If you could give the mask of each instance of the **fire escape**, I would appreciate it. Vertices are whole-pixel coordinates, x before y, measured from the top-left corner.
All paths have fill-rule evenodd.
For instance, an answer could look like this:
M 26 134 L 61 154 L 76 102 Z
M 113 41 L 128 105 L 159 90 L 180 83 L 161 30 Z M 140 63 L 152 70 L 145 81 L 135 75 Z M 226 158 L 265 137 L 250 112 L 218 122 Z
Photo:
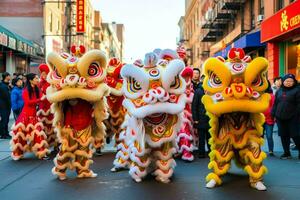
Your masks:
M 236 16 L 236 14 L 241 8 L 245 2 L 245 0 L 217 0 L 219 1 L 215 1 L 215 5 L 214 8 L 209 8 L 205 14 L 205 19 L 202 23 L 202 24 L 201 28 L 204 29 L 204 32 L 200 39 L 201 42 L 217 42 L 219 37 L 220 38 L 224 35 L 224 31 L 227 27 L 229 23 L 230 22 L 234 20 Z

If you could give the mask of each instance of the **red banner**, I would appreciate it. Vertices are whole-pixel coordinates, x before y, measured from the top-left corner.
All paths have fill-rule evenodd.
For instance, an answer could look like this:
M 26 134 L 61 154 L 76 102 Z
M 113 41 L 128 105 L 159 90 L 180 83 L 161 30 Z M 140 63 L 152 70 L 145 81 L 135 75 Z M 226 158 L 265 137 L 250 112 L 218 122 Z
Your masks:
M 77 0 L 76 9 L 76 29 L 77 33 L 84 33 L 85 31 L 85 0 Z
M 263 21 L 261 25 L 261 42 L 265 42 L 280 36 L 298 28 L 300 28 L 300 0 L 298 0 L 293 3 L 292 3 L 272 16 Z

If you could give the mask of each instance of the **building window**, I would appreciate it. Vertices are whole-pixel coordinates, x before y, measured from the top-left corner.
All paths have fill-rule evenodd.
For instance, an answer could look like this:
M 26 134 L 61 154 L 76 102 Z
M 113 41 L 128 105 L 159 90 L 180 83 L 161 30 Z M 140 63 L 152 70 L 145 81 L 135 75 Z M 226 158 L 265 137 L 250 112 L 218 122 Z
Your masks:
M 264 0 L 260 0 L 259 3 L 259 13 L 260 15 L 264 15 Z
M 250 5 L 251 19 L 251 29 L 254 29 L 255 27 L 255 19 L 254 4 L 254 0 L 250 0 Z
M 278 11 L 284 7 L 284 0 L 277 0 L 277 11 Z

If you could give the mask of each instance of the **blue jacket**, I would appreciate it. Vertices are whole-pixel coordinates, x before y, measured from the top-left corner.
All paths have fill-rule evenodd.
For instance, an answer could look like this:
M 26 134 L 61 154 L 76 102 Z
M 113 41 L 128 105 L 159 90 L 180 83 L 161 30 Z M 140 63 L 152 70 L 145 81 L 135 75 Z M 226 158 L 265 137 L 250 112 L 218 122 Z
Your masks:
M 17 87 L 15 86 L 12 90 L 11 94 L 11 98 L 12 110 L 18 110 L 23 108 L 24 104 L 24 102 L 22 96 L 22 88 Z

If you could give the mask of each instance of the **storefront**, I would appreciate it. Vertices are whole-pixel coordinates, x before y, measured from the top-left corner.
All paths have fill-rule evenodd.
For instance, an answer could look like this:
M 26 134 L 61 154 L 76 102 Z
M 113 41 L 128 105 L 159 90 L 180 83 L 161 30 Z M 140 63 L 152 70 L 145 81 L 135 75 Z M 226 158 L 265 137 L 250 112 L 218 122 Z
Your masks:
M 251 32 L 250 32 L 239 38 L 230 44 L 226 46 L 224 46 L 223 50 L 220 51 L 214 54 L 214 57 L 219 56 L 221 56 L 225 58 L 227 57 L 227 54 L 231 48 L 235 47 L 236 48 L 240 48 L 244 49 L 245 52 L 253 58 L 256 57 L 261 56 L 265 56 L 265 49 L 266 47 L 264 43 L 261 43 L 260 38 L 260 30 L 256 30 Z
M 40 63 L 44 61 L 44 51 L 42 47 L 12 32 L 0 25 L 0 74 L 6 71 L 10 73 L 26 73 L 30 71 L 31 62 L 34 60 Z
M 272 79 L 278 76 L 282 76 L 287 73 L 291 73 L 296 75 L 297 79 L 300 80 L 300 1 L 295 1 L 295 2 L 284 8 L 279 11 L 272 16 L 263 21 L 261 27 L 261 42 L 267 42 L 267 57 L 270 63 L 269 72 L 269 78 Z

